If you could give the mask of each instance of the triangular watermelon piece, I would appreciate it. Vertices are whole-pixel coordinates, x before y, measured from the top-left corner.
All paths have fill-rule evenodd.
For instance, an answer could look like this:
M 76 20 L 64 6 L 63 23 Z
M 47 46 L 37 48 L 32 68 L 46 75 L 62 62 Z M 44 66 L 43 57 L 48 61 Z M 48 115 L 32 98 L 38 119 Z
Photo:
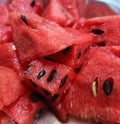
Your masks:
M 26 83 L 39 93 L 45 98 L 47 104 L 53 113 L 62 121 L 66 121 L 67 117 L 67 113 L 65 109 L 63 103 L 62 105 L 62 100 L 65 96 L 67 92 L 72 84 L 72 81 L 74 78 L 75 77 L 74 72 L 71 68 L 71 67 L 66 66 L 61 64 L 49 61 L 42 59 L 38 60 L 35 60 L 30 63 L 26 71 L 25 70 L 25 75 L 27 79 L 29 79 L 28 83 L 27 81 Z
M 29 61 L 37 56 L 41 57 L 47 55 L 57 52 L 69 46 L 70 46 L 76 42 L 76 38 L 71 34 L 57 24 L 53 22 L 47 20 L 35 14 L 31 13 L 14 13 L 10 15 L 10 20 L 13 32 L 14 40 L 18 53 L 20 59 L 23 64 L 25 61 Z
M 98 17 L 85 20 L 81 20 L 75 27 L 80 30 L 84 32 L 90 33 L 93 37 L 94 35 L 95 40 L 95 44 L 99 45 L 97 46 L 114 45 L 120 45 L 120 39 L 119 41 L 120 35 L 120 16 L 118 15 L 114 15 L 114 16 Z
M 69 114 L 80 118 L 85 119 L 93 120 L 97 122 L 114 123 L 120 123 L 120 105 L 119 107 L 120 101 L 120 96 L 119 98 L 120 92 L 120 67 L 120 47 L 115 46 L 117 47 L 109 47 L 93 48 L 89 51 L 88 58 L 85 62 L 75 82 L 74 82 L 64 100 L 64 103 Z
M 52 95 L 57 94 L 61 91 L 64 92 L 68 89 L 72 82 L 71 82 L 72 80 L 75 76 L 73 71 L 72 68 L 69 67 L 64 65 L 49 61 L 42 59 L 38 59 L 40 60 L 35 60 L 31 62 L 30 63 L 28 67 L 24 73 L 27 79 L 28 79 L 35 83 L 38 87 L 43 89 L 47 91 Z
M 57 0 L 51 0 L 48 5 L 45 9 L 43 13 L 43 17 L 45 17 L 47 19 L 55 22 L 62 26 L 70 26 L 74 24 L 75 20 L 74 18 L 66 9 L 61 3 L 61 1 Z M 72 9 L 71 3 L 69 6 L 71 6 Z

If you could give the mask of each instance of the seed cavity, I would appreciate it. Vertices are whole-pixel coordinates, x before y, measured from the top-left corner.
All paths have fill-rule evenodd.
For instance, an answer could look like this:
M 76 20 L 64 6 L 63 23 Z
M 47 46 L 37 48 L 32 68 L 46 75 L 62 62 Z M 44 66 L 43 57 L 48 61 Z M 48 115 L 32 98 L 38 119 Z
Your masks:
M 54 68 L 50 73 L 47 79 L 47 82 L 51 82 L 54 78 L 57 73 L 57 72 Z
M 41 117 L 45 111 L 45 109 L 43 108 L 41 108 L 35 113 L 34 120 L 37 120 L 41 118 Z
M 106 43 L 104 42 L 100 42 L 96 43 L 97 46 L 101 46 L 102 47 L 106 46 Z
M 87 53 L 90 48 L 91 47 L 88 47 L 84 49 L 84 55 Z
M 49 61 L 56 62 L 56 61 L 48 57 L 44 57 L 44 59 Z
M 26 16 L 25 15 L 21 15 L 21 19 L 27 26 L 28 24 L 27 23 Z
M 35 84 L 31 79 L 30 83 L 31 81 L 31 86 L 34 88 L 38 87 L 37 86 L 37 84 Z
M 66 82 L 68 78 L 68 75 L 67 75 L 63 77 L 60 83 L 60 86 L 58 87 L 62 88 Z
M 99 29 L 93 29 L 91 32 L 97 35 L 101 35 L 105 32 Z
M 33 8 L 35 5 L 35 0 L 32 0 L 31 4 L 30 4 Z
M 42 89 L 45 94 L 46 95 L 50 95 L 49 91 L 48 91 L 44 89 Z
M 103 84 L 103 89 L 104 93 L 108 96 L 111 95 L 113 88 L 113 80 L 114 79 L 110 78 L 106 80 L 105 80 Z
M 42 99 L 44 98 L 37 93 L 36 92 L 32 93 L 29 97 L 29 99 L 33 102 L 38 102 L 42 100 L 44 100 Z
M 82 67 L 82 65 L 74 69 L 75 74 L 76 73 L 79 73 Z
M 37 79 L 39 79 L 43 76 L 44 76 L 46 72 L 47 71 L 43 70 L 42 71 L 41 70 L 37 76 Z
M 60 52 L 64 53 L 62 54 L 66 54 L 70 51 L 71 47 L 68 47 Z
M 31 68 L 31 66 L 27 66 L 29 67 L 24 71 L 24 75 L 26 75 L 30 72 Z
M 98 92 L 98 78 L 97 78 L 93 81 L 92 86 L 92 92 L 94 97 L 96 97 Z
M 57 99 L 59 95 L 57 94 L 53 94 L 51 98 L 51 102 L 55 102 Z
M 81 51 L 79 50 L 77 55 L 77 59 L 79 59 L 81 56 Z

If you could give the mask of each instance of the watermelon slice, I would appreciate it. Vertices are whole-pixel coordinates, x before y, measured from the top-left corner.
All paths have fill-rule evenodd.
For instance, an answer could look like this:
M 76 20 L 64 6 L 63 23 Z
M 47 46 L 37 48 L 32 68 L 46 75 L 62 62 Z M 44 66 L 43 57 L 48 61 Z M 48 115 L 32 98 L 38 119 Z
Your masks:
M 115 47 L 108 47 L 92 48 L 89 52 L 88 57 L 84 64 L 82 69 L 79 74 L 76 80 L 69 91 L 64 100 L 64 103 L 69 114 L 80 118 L 85 119 L 93 120 L 97 122 L 114 123 L 120 123 L 120 106 L 119 108 L 120 99 L 119 94 L 120 96 L 120 88 L 119 90 L 120 84 L 120 76 L 119 78 L 120 70 L 120 47 Z
M 30 84 L 30 86 L 45 98 L 47 104 L 54 114 L 62 121 L 66 121 L 67 119 L 66 111 L 63 104 L 62 105 L 62 100 L 65 96 L 68 90 L 72 83 L 72 81 L 74 77 L 75 76 L 73 71 L 70 67 L 53 62 L 41 59 L 40 60 L 36 60 L 31 62 L 29 65 L 29 66 L 25 72 L 26 77 L 31 81 L 26 82 Z
M 42 88 L 47 91 L 52 95 L 60 93 L 59 92 L 59 90 L 62 90 L 64 93 L 69 87 L 71 83 L 71 81 L 74 77 L 74 73 L 70 67 L 56 63 L 52 62 L 42 59 L 38 60 L 35 60 L 30 63 L 27 69 L 24 73 L 27 78 L 33 82 L 39 87 Z
M 90 46 L 93 44 L 93 39 L 91 35 L 90 37 L 90 35 L 86 33 L 82 33 L 77 30 L 70 28 L 65 29 L 77 38 L 77 40 L 76 44 L 72 45 L 73 46 L 68 47 L 65 49 L 61 51 L 51 55 L 45 57 L 45 58 L 53 60 L 59 63 L 64 64 L 73 68 L 77 74 L 79 72 L 81 68 L 84 61 L 85 55 Z
M 15 14 L 11 14 L 10 19 L 14 37 L 15 44 L 18 51 L 19 57 L 21 61 L 21 63 L 23 63 L 27 61 L 29 61 L 37 56 L 41 57 L 46 55 L 54 53 L 63 49 L 69 46 L 70 46 L 76 42 L 76 38 L 61 27 L 57 24 L 53 22 L 47 20 L 35 14 L 31 13 L 17 13 Z M 63 36 L 65 37 L 62 37 Z
M 61 1 L 55 0 L 51 0 L 48 5 L 45 9 L 43 13 L 43 17 L 45 17 L 47 19 L 55 22 L 62 26 L 69 26 L 74 24 L 74 19 L 70 13 L 64 8 L 60 2 Z
M 19 124 L 32 124 L 33 122 L 34 121 L 40 118 L 45 111 L 45 103 L 44 105 L 43 100 L 41 96 L 31 90 L 26 90 L 26 92 L 15 102 L 10 105 L 3 108 L 2 107 L 2 111 L 3 111 L 8 115 L 16 122 Z
M 120 16 L 118 15 L 114 15 L 114 16 L 98 17 L 86 20 L 83 20 L 79 22 L 76 26 L 76 28 L 84 32 L 90 33 L 93 37 L 94 35 L 95 40 L 95 44 L 99 45 L 97 46 L 114 45 L 120 45 L 119 39 L 120 35 L 119 33 L 120 27 Z
M 19 77 L 16 72 L 13 72 L 15 71 L 11 69 L 3 66 L 0 66 L 0 105 L 1 107 L 5 105 L 9 105 L 16 100 L 23 94 L 24 90 L 24 88 L 19 79 Z
M 16 48 L 14 44 L 15 43 L 10 42 L 12 43 L 8 43 L 0 44 L 0 51 L 3 51 L 1 52 L 0 53 L 0 66 L 5 66 L 13 69 L 19 74 L 22 79 L 23 75 L 22 72 L 23 74 L 23 72 L 21 67 L 19 63 L 19 61 L 16 54 Z

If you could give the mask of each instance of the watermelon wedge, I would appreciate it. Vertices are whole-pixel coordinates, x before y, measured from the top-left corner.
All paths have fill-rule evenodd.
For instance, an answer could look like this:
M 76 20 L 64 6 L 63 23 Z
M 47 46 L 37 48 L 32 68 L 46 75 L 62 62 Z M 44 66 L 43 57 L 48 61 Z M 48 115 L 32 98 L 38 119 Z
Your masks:
M 78 75 L 76 80 L 69 91 L 64 100 L 64 103 L 69 114 L 80 118 L 85 119 L 93 120 L 97 122 L 114 123 L 120 123 L 120 109 L 119 105 L 120 99 L 119 94 L 120 96 L 120 89 L 119 91 L 120 86 L 119 82 L 120 80 L 119 76 L 120 72 L 120 67 L 119 69 L 120 63 L 120 59 L 118 55 L 120 55 L 120 48 L 116 46 L 117 47 L 110 47 L 92 48 L 89 52 L 88 57 L 85 62 L 79 74 Z
M 59 92 L 59 90 L 61 91 L 62 89 L 62 92 L 66 92 L 66 91 L 69 87 L 72 82 L 71 81 L 74 77 L 74 73 L 72 69 L 70 67 L 56 63 L 42 59 L 38 60 L 35 60 L 30 63 L 28 67 L 24 73 L 27 79 L 28 79 L 35 83 L 38 87 L 43 89 L 47 91 L 52 95 L 60 93 Z
M 23 62 L 29 61 L 37 56 L 37 57 L 41 57 L 47 55 L 57 52 L 69 46 L 70 46 L 76 42 L 76 38 L 65 30 L 65 29 L 61 27 L 57 24 L 53 22 L 47 20 L 35 14 L 31 13 L 18 13 L 14 14 L 15 13 L 11 14 L 10 19 L 11 24 L 14 38 L 14 41 L 18 52 L 19 58 L 22 64 Z M 62 37 L 63 36 L 65 37 Z
M 80 30 L 84 32 L 90 33 L 93 37 L 94 35 L 95 41 L 95 45 L 99 46 L 103 46 L 108 45 L 108 46 L 115 45 L 120 45 L 119 39 L 120 35 L 119 33 L 120 27 L 120 17 L 119 15 L 115 15 L 113 16 L 99 17 L 83 20 L 78 23 L 75 27 Z
M 51 0 L 48 5 L 45 9 L 42 15 L 43 15 L 43 17 L 47 19 L 55 22 L 62 26 L 69 26 L 73 25 L 75 20 L 74 19 L 72 16 L 61 3 L 61 1 L 57 0 Z

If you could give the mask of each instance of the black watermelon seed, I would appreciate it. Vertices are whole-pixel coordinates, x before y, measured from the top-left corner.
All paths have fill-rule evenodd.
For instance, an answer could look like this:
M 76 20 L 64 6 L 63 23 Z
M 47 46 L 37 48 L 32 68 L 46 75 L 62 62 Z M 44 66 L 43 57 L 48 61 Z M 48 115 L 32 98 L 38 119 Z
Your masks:
M 79 50 L 77 55 L 77 59 L 79 59 L 81 56 L 81 51 Z
M 98 46 L 106 46 L 106 43 L 104 42 L 100 42 L 95 44 Z
M 82 66 L 75 68 L 74 71 L 75 73 L 79 73 L 82 67 Z
M 37 93 L 36 92 L 32 93 L 29 97 L 29 99 L 33 102 L 38 102 L 42 100 L 44 100 L 42 99 L 44 98 Z
M 31 4 L 30 4 L 33 8 L 35 5 L 35 0 L 32 0 Z
M 72 47 L 68 47 L 60 52 L 64 53 L 62 54 L 65 54 L 69 52 L 71 48 Z
M 57 71 L 55 69 L 51 71 L 47 79 L 47 82 L 51 82 L 54 78 L 57 73 Z
M 30 72 L 31 68 L 31 66 L 30 66 L 24 71 L 24 75 L 26 75 Z
M 105 32 L 99 29 L 93 29 L 92 32 L 93 33 L 97 35 L 101 35 Z
M 27 25 L 28 25 L 27 22 L 26 17 L 23 15 L 21 15 L 21 20 Z
M 48 91 L 44 89 L 42 89 L 45 94 L 46 95 L 50 95 L 49 91 Z
M 103 91 L 104 91 L 106 95 L 111 95 L 113 87 L 113 85 L 111 81 L 109 80 L 105 80 L 103 84 Z
M 39 79 L 43 76 L 44 76 L 46 72 L 47 71 L 43 70 L 42 71 L 41 70 L 37 76 L 37 79 Z
M 63 87 L 66 82 L 68 78 L 68 75 L 67 75 L 63 77 L 60 84 L 60 88 Z
M 45 111 L 45 110 L 46 109 L 42 108 L 40 109 L 35 113 L 34 118 L 36 120 L 40 119 L 41 115 L 42 116 Z
M 51 102 L 55 102 L 57 99 L 59 95 L 58 94 L 54 94 L 53 96 L 52 94 L 51 101 Z

